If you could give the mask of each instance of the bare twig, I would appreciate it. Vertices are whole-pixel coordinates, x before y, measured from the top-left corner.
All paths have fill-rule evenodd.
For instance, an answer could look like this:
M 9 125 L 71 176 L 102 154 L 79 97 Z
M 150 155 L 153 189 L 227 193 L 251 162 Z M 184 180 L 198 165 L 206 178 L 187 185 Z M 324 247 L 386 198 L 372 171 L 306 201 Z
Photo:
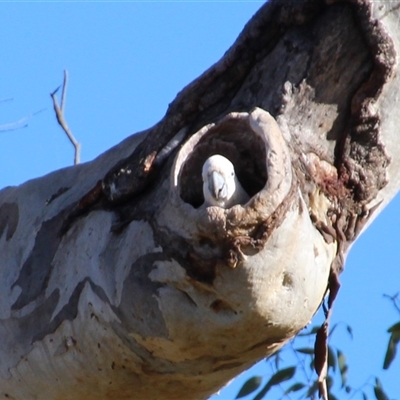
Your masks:
M 25 128 L 28 126 L 27 121 L 34 116 L 45 110 L 46 109 L 42 109 L 38 111 L 30 114 L 14 122 L 1 125 L 0 126 L 0 132 L 14 131 L 15 130 Z M 7 100 L 0 100 L 0 102 L 3 101 L 9 101 Z
M 68 82 L 68 71 L 66 70 L 64 70 L 64 80 L 62 92 L 61 101 L 61 110 L 64 111 L 65 104 L 66 98 L 66 90 Z
M 64 111 L 66 99 L 66 91 L 68 80 L 68 74 L 67 70 L 64 70 L 64 80 L 62 85 L 61 106 L 59 106 L 56 95 L 57 91 L 59 90 L 61 86 L 58 87 L 50 94 L 52 98 L 57 120 L 59 124 L 66 134 L 68 138 L 74 147 L 75 151 L 74 163 L 75 165 L 80 163 L 80 155 L 81 145 L 75 138 L 69 128 L 64 118 Z
M 398 312 L 400 313 L 400 292 L 399 292 L 392 296 L 386 294 L 382 295 L 390 300 L 397 311 Z

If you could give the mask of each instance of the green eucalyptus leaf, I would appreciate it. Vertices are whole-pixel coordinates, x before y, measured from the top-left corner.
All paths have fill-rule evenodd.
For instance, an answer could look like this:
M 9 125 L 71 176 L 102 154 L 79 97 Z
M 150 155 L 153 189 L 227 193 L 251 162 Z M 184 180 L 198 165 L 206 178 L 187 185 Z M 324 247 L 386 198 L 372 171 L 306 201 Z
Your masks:
M 332 388 L 334 381 L 332 377 L 333 376 L 328 375 L 326 378 L 326 383 L 328 391 L 328 393 L 331 388 Z
M 393 332 L 390 337 L 388 345 L 385 356 L 384 361 L 383 369 L 385 369 L 385 370 L 389 368 L 396 355 L 397 351 L 397 345 L 400 339 L 396 339 L 393 335 Z
M 314 381 L 312 385 L 310 385 L 306 395 L 306 398 L 314 398 L 316 393 L 317 393 L 318 389 L 318 380 Z
M 291 379 L 294 375 L 296 371 L 296 367 L 292 366 L 278 371 L 273 375 L 272 376 L 267 383 L 259 393 L 255 396 L 253 400 L 259 400 L 263 399 L 267 392 L 270 390 L 272 386 L 277 385 L 283 382 Z
M 262 377 L 258 376 L 254 376 L 247 380 L 243 385 L 239 392 L 235 398 L 236 399 L 238 399 L 248 395 L 258 389 L 262 381 Z
M 303 332 L 300 333 L 296 336 L 301 337 L 315 335 L 319 328 L 319 326 L 316 326 L 312 327 L 310 330 Z
M 331 346 L 328 346 L 328 367 L 332 368 L 334 372 L 335 370 L 336 372 L 336 367 L 337 365 L 335 352 L 333 350 Z
M 304 348 L 300 348 L 294 349 L 295 351 L 300 353 L 310 355 L 314 355 L 314 349 L 312 348 L 306 347 L 302 347 Z
M 388 396 L 385 393 L 382 387 L 382 385 L 378 378 L 376 378 L 376 383 L 374 387 L 374 393 L 377 400 L 390 400 Z
M 267 384 L 269 384 L 271 387 L 275 385 L 279 384 L 287 380 L 290 380 L 294 375 L 296 370 L 296 366 L 292 366 L 278 371 L 271 377 Z
M 305 384 L 298 382 L 289 387 L 284 393 L 285 395 L 294 392 L 296 392 L 304 388 L 305 386 Z
M 353 339 L 353 331 L 351 326 L 350 325 L 346 325 L 346 329 L 351 339 Z
M 341 383 L 343 388 L 346 384 L 347 380 L 347 375 L 348 367 L 346 362 L 346 358 L 344 354 L 344 353 L 339 350 L 337 350 L 337 360 L 341 377 Z

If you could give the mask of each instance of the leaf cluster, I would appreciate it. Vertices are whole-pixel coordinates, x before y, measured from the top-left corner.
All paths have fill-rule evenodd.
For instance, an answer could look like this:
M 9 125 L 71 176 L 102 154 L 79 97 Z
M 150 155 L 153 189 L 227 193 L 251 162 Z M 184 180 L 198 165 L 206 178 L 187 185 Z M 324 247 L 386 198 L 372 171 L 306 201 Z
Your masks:
M 295 338 L 292 343 L 280 350 L 267 360 L 264 376 L 253 376 L 247 380 L 239 391 L 235 399 L 244 399 L 259 400 L 266 399 L 268 393 L 272 394 L 274 399 L 291 400 L 306 399 L 315 400 L 319 399 L 318 390 L 318 379 L 314 369 L 314 348 L 313 343 L 319 325 L 306 329 Z M 332 400 L 360 398 L 364 400 L 374 399 L 379 400 L 390 400 L 377 376 L 370 379 L 358 388 L 353 388 L 348 381 L 348 373 L 349 367 L 344 352 L 331 344 L 328 347 L 328 365 L 327 384 L 329 399 Z M 388 368 L 396 354 L 396 347 L 400 340 L 400 322 L 391 327 L 388 331 L 391 335 L 385 361 L 384 367 Z M 351 326 L 344 325 L 347 334 L 352 339 L 353 335 Z M 335 324 L 330 333 L 330 338 L 339 326 L 343 328 L 343 324 Z

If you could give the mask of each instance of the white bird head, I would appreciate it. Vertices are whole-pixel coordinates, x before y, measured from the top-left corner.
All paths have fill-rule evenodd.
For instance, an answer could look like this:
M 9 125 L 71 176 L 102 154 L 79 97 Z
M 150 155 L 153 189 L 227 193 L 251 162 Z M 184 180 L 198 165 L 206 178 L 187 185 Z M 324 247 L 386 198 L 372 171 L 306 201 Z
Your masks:
M 235 174 L 234 166 L 228 159 L 221 155 L 213 155 L 206 160 L 203 166 L 202 172 L 203 184 L 203 193 L 205 201 L 204 206 L 218 206 L 224 208 L 229 208 L 236 204 L 248 202 L 249 197 L 240 184 Z

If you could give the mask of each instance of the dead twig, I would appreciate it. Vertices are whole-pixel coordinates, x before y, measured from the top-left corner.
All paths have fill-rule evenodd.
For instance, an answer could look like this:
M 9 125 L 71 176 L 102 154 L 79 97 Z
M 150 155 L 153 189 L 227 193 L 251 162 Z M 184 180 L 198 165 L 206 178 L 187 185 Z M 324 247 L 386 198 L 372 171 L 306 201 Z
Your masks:
M 383 297 L 387 298 L 390 300 L 397 311 L 398 312 L 400 313 L 400 292 L 399 292 L 392 296 L 385 294 L 383 294 Z
M 45 110 L 46 109 L 42 109 L 38 111 L 30 114 L 14 122 L 1 125 L 0 126 L 0 132 L 4 132 L 13 131 L 19 129 L 26 128 L 28 125 L 27 121 L 34 116 Z M 9 101 L 7 100 L 0 100 L 0 102 L 5 101 Z
M 68 80 L 68 74 L 67 70 L 64 70 L 64 80 L 62 86 L 61 102 L 61 106 L 59 106 L 56 95 L 61 86 L 58 87 L 50 94 L 52 98 L 57 120 L 59 124 L 63 130 L 74 147 L 75 151 L 74 163 L 75 165 L 80 163 L 80 155 L 81 145 L 75 138 L 69 128 L 64 118 L 64 111 L 66 99 L 66 91 Z

